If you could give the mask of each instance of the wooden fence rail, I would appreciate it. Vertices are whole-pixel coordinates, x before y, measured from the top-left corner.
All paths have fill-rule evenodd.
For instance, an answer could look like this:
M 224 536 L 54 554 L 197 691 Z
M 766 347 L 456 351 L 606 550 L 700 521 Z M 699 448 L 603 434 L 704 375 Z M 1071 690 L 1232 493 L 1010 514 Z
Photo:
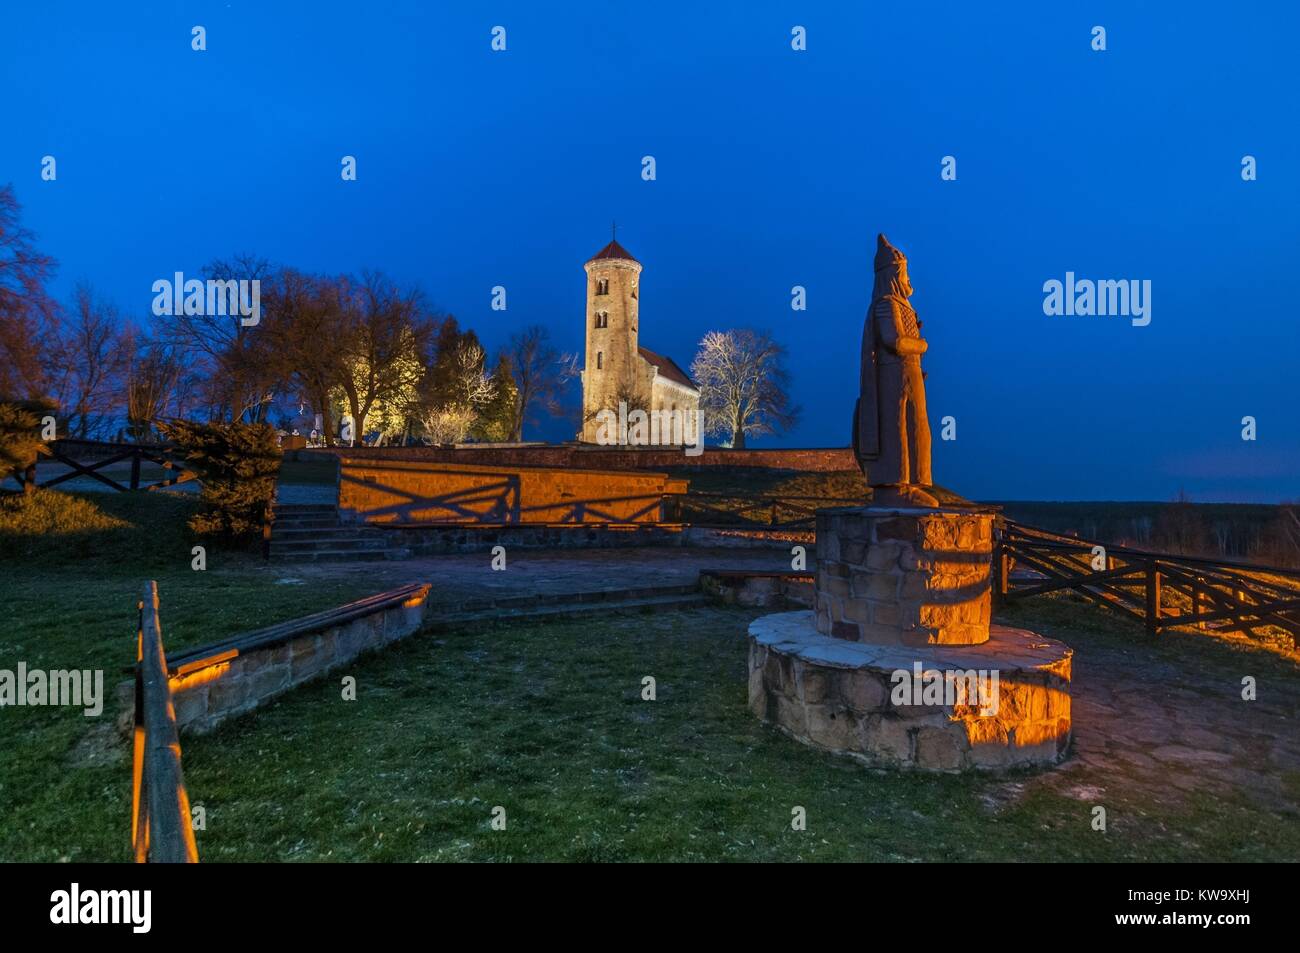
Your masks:
M 139 607 L 138 656 L 135 679 L 132 836 L 135 862 L 198 863 L 198 852 L 191 824 L 190 806 L 182 772 L 179 739 L 169 684 L 158 611 L 159 603 L 156 581 L 146 584 Z
M 690 491 L 685 494 L 664 497 L 664 519 L 673 522 L 686 522 L 706 526 L 710 525 L 776 529 L 814 529 L 816 510 L 824 507 L 861 505 L 863 501 L 854 499 L 836 499 L 819 496 L 762 496 Z
M 1300 640 L 1300 570 L 1235 563 L 1102 544 L 1056 534 L 1003 519 L 995 530 L 994 594 L 1001 603 L 1066 588 L 1143 624 L 1152 636 L 1169 627 L 1186 626 L 1253 634 L 1256 629 L 1280 629 L 1289 635 L 1294 645 Z
M 20 481 L 25 492 L 52 487 L 80 477 L 90 477 L 120 492 L 166 488 L 198 478 L 198 474 L 187 468 L 174 449 L 163 444 L 124 444 L 82 440 L 67 440 L 50 443 L 47 459 L 61 463 L 68 467 L 69 471 L 39 482 L 35 465 L 27 467 Z M 129 483 L 125 484 L 98 471 L 127 460 L 131 462 Z M 152 482 L 142 481 L 141 469 L 144 462 L 153 463 L 171 474 L 168 479 Z M 99 454 L 99 458 L 85 463 L 73 456 L 78 450 Z

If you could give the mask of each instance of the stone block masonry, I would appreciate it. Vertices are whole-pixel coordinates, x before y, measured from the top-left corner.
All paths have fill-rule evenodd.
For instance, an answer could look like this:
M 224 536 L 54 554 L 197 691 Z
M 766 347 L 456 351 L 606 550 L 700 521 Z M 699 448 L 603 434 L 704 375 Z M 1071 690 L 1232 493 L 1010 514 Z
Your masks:
M 978 507 L 871 507 L 819 509 L 816 516 L 817 566 L 815 611 L 817 631 L 834 638 L 885 645 L 977 645 L 989 639 L 991 604 L 991 569 L 994 509 Z
M 663 521 L 663 496 L 687 492 L 688 482 L 656 473 L 538 467 L 500 466 L 401 461 L 360 456 L 340 457 L 339 512 L 368 523 L 533 523 L 651 523 Z
M 430 584 L 411 584 L 328 611 L 168 656 L 168 680 L 179 730 L 202 733 L 210 730 L 226 719 L 253 710 L 297 686 L 346 665 L 365 652 L 378 649 L 419 631 L 423 627 Z M 124 694 L 128 703 L 133 703 L 133 682 L 126 682 Z M 131 707 L 125 711 L 125 724 L 130 727 Z
M 416 461 L 513 467 L 518 466 L 588 468 L 607 470 L 643 470 L 686 469 L 705 471 L 715 468 L 752 468 L 817 472 L 841 472 L 858 470 L 851 448 L 744 449 L 708 448 L 699 456 L 686 456 L 681 450 L 649 447 L 611 447 L 577 444 L 491 444 L 456 447 L 363 447 L 294 451 L 294 459 L 311 460 L 329 454 L 372 460 Z
M 1071 736 L 1071 649 L 1059 642 L 1022 630 L 993 625 L 990 638 L 980 645 L 907 647 L 873 645 L 830 638 L 816 631 L 811 611 L 776 613 L 756 619 L 749 627 L 749 706 L 753 714 L 809 746 L 843 755 L 874 767 L 944 772 L 1052 765 L 1066 756 Z M 987 706 L 982 699 L 957 694 L 932 700 L 911 692 L 902 704 L 896 691 L 919 666 L 923 672 L 934 673 L 943 689 L 975 672 L 997 673 L 996 693 Z

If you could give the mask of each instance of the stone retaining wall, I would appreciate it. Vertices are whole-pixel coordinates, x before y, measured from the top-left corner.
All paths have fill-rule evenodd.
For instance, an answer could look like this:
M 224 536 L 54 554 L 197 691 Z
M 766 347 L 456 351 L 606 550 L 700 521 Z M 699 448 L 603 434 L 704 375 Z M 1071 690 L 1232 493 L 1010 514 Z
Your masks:
M 184 731 L 207 732 L 227 718 L 251 711 L 289 690 L 348 663 L 365 652 L 378 649 L 422 629 L 430 585 L 408 586 L 396 600 L 380 601 L 371 612 L 349 619 L 296 630 L 289 626 L 260 638 L 257 633 L 181 652 L 168 659 L 169 683 L 178 727 Z M 128 706 L 133 705 L 133 681 L 124 683 Z M 124 716 L 129 727 L 132 708 L 128 707 Z
M 340 457 L 339 512 L 368 523 L 557 523 L 662 522 L 664 495 L 686 493 L 688 482 L 657 473 L 434 462 L 348 454 Z
M 849 471 L 859 469 L 851 448 L 756 449 L 709 448 L 696 456 L 687 456 L 683 451 L 659 448 L 605 447 L 594 445 L 560 444 L 556 445 L 490 445 L 458 447 L 427 447 L 331 448 L 327 450 L 295 451 L 298 459 L 310 459 L 309 454 L 330 453 L 360 458 L 499 466 L 527 466 L 589 468 L 611 470 L 709 469 L 715 467 L 746 467 L 824 472 Z
M 638 523 L 610 525 L 556 524 L 485 525 L 477 524 L 389 528 L 384 531 L 392 535 L 394 545 L 407 549 L 415 557 L 461 553 L 489 552 L 496 545 L 506 546 L 508 550 L 613 548 L 651 546 L 679 546 L 691 544 L 689 534 L 679 525 Z
M 746 571 L 723 571 L 703 570 L 700 577 L 701 587 L 704 592 L 725 604 L 762 608 L 789 608 L 797 606 L 809 607 L 813 604 L 813 580 L 811 575 L 776 572 Z

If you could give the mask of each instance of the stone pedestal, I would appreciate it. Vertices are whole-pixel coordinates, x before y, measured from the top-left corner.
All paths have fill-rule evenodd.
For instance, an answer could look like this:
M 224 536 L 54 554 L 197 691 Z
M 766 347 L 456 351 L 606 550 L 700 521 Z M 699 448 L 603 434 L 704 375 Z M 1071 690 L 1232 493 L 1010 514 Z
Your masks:
M 815 613 L 817 631 L 834 638 L 883 645 L 975 645 L 988 641 L 990 627 L 992 526 L 997 510 L 986 507 L 895 507 L 869 506 L 817 510 L 816 518 L 817 564 Z
M 818 510 L 815 610 L 763 616 L 750 624 L 749 703 L 754 714 L 808 745 L 850 756 L 873 766 L 939 771 L 1051 765 L 1066 755 L 1071 735 L 1070 683 L 1073 651 L 1062 643 L 1026 631 L 990 625 L 993 507 L 868 506 Z
M 872 766 L 940 772 L 1052 765 L 1064 756 L 1071 737 L 1070 683 L 1073 651 L 1062 643 L 1022 630 L 992 625 L 990 638 L 977 646 L 911 648 L 865 644 L 830 638 L 816 631 L 812 613 L 806 610 L 762 616 L 749 627 L 749 707 L 755 715 L 809 746 L 845 755 Z

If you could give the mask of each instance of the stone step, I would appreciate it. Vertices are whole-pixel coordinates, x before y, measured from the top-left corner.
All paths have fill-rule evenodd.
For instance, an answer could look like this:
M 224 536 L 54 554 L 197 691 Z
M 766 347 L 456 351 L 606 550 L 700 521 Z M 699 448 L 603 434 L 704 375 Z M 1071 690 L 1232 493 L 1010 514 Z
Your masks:
M 306 551 L 325 550 L 333 551 L 359 549 L 381 550 L 390 548 L 387 540 L 369 537 L 345 535 L 331 535 L 289 540 L 271 538 L 271 554 L 281 554 Z
M 403 548 L 389 548 L 385 549 L 354 549 L 308 550 L 274 554 L 277 563 L 290 563 L 340 561 L 369 561 L 400 560 L 410 558 L 410 550 Z
M 312 533 L 316 533 L 319 537 L 322 529 L 337 529 L 350 531 L 364 529 L 340 523 L 333 523 L 329 520 L 309 520 L 307 526 L 300 523 L 282 523 L 277 519 L 270 528 L 271 533 L 291 533 L 295 536 L 308 536 Z
M 436 631 L 453 627 L 462 629 L 471 625 L 584 616 L 599 613 L 617 613 L 644 612 L 707 606 L 713 603 L 698 591 L 693 594 L 668 595 L 638 599 L 560 602 L 553 604 L 535 604 L 530 607 L 500 608 L 476 611 L 458 611 L 439 614 L 435 609 L 425 622 L 425 629 Z
M 294 524 L 284 526 L 276 522 L 273 526 L 273 535 L 285 534 L 288 538 L 304 538 L 311 535 L 324 536 L 333 533 L 345 535 L 363 535 L 378 538 L 393 538 L 387 534 L 362 526 L 347 524 L 331 523 L 324 526 L 301 526 Z
M 459 603 L 458 612 L 474 612 L 497 609 L 506 609 L 563 603 L 589 603 L 596 604 L 665 597 L 690 596 L 701 594 L 699 585 L 694 583 L 671 586 L 631 587 L 618 589 L 592 590 L 574 593 L 540 593 L 491 599 L 473 599 Z
M 294 531 L 315 531 L 336 528 L 342 524 L 336 519 L 325 518 L 317 519 L 304 519 L 284 520 L 277 517 L 273 524 L 273 532 Z

